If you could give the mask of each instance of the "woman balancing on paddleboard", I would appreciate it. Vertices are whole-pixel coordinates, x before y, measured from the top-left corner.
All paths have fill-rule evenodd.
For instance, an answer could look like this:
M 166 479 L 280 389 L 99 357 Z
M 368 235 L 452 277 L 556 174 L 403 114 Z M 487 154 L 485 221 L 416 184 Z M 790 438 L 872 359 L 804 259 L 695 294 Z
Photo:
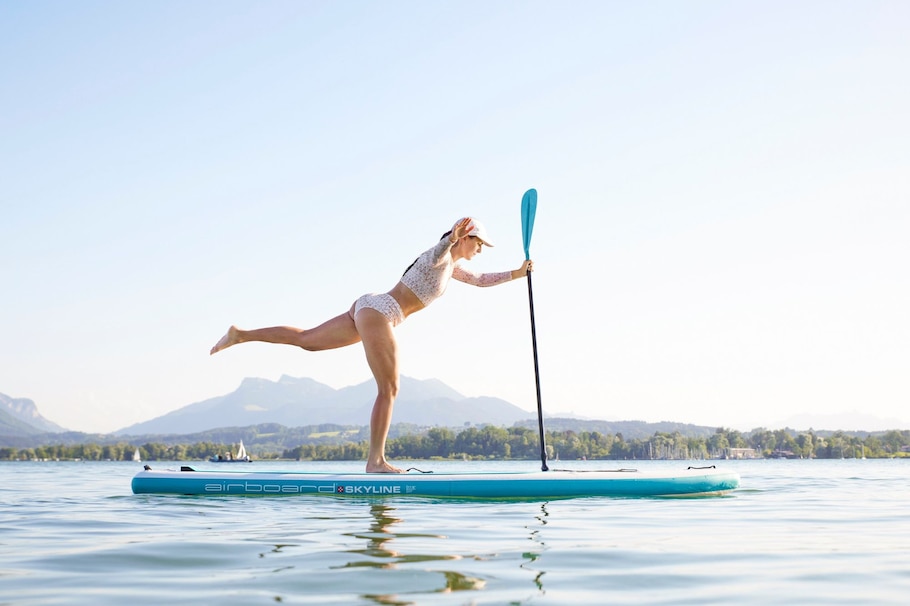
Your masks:
M 532 270 L 532 261 L 526 260 L 519 269 L 505 272 L 478 274 L 465 269 L 458 261 L 470 260 L 486 246 L 492 246 L 484 228 L 477 220 L 467 217 L 459 220 L 434 247 L 423 253 L 405 272 L 393 289 L 386 293 L 362 295 L 348 311 L 312 329 L 302 329 L 285 326 L 246 330 L 232 326 L 211 350 L 211 355 L 233 345 L 252 341 L 294 345 L 309 351 L 317 351 L 342 347 L 362 342 L 368 363 L 377 384 L 378 391 L 371 415 L 371 439 L 366 471 L 376 473 L 399 473 L 404 471 L 389 464 L 385 458 L 385 444 L 391 421 L 393 405 L 399 389 L 399 376 L 397 346 L 393 331 L 407 316 L 424 308 L 443 294 L 450 278 L 476 286 L 493 286 L 524 277 Z

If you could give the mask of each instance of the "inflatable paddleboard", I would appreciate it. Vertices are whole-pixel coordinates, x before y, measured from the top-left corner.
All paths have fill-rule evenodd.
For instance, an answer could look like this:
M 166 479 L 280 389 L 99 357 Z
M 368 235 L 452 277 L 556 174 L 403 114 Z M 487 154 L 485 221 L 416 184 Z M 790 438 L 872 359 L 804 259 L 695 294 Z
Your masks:
M 737 488 L 740 481 L 739 474 L 717 470 L 713 467 L 689 467 L 674 471 L 663 470 L 645 471 L 622 469 L 597 471 L 559 470 L 524 472 L 484 472 L 382 474 L 255 471 L 204 471 L 185 466 L 178 470 L 154 470 L 146 466 L 145 470 L 138 472 L 131 481 L 134 494 L 215 495 L 328 495 L 346 497 L 402 496 L 454 498 L 567 498 L 593 496 L 632 497 L 685 497 L 721 495 Z

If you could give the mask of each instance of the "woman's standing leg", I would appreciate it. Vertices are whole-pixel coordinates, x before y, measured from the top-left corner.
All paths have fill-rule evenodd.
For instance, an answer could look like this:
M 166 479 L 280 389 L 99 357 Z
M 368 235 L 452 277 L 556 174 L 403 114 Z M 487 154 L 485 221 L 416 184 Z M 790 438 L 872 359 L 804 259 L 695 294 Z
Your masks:
M 364 308 L 355 316 L 354 321 L 365 351 L 368 364 L 374 376 L 377 386 L 377 396 L 372 409 L 370 443 L 366 471 L 373 473 L 400 473 L 404 471 L 389 464 L 385 458 L 385 444 L 391 421 L 394 402 L 399 390 L 399 378 L 397 344 L 391 323 L 384 315 L 374 309 Z

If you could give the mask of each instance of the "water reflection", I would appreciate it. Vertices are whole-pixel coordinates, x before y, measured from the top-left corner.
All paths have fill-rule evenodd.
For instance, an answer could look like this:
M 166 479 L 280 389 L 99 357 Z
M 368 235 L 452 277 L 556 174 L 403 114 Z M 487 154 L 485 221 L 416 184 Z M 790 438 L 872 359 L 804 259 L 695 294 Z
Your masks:
M 547 502 L 541 504 L 541 509 L 540 514 L 535 516 L 537 522 L 534 526 L 526 526 L 530 531 L 529 539 L 535 544 L 532 549 L 524 553 L 522 556 L 528 560 L 521 564 L 521 568 L 531 571 L 536 573 L 533 581 L 539 591 L 544 592 L 542 579 L 545 573 L 544 571 L 533 568 L 533 564 L 539 559 L 546 548 L 546 545 L 541 537 L 541 528 L 547 525 L 549 514 L 547 510 Z M 537 523 L 541 527 L 537 528 Z
M 345 534 L 366 541 L 365 547 L 346 551 L 359 557 L 337 568 L 357 568 L 396 569 L 402 566 L 438 561 L 462 560 L 462 555 L 427 554 L 413 554 L 403 552 L 402 539 L 432 539 L 445 540 L 447 536 L 430 534 L 401 532 L 395 529 L 404 521 L 396 513 L 396 509 L 386 503 L 376 502 L 370 504 L 371 522 L 368 531 Z M 431 593 L 446 593 L 456 591 L 479 590 L 485 586 L 485 581 L 456 571 L 448 570 L 426 570 L 426 572 L 442 575 L 442 586 L 432 590 Z M 401 606 L 415 603 L 397 594 L 366 594 L 362 596 L 379 604 Z

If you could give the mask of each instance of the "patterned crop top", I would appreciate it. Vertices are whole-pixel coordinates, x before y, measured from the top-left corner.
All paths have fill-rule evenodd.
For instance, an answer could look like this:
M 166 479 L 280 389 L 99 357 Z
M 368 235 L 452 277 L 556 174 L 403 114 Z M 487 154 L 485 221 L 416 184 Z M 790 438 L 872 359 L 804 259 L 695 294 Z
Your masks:
M 451 278 L 474 286 L 487 287 L 497 285 L 511 280 L 511 272 L 475 273 L 462 267 L 454 261 L 450 252 L 453 245 L 449 236 L 445 236 L 432 248 L 424 252 L 402 276 L 401 282 L 416 295 L 423 305 L 427 306 L 443 294 Z

